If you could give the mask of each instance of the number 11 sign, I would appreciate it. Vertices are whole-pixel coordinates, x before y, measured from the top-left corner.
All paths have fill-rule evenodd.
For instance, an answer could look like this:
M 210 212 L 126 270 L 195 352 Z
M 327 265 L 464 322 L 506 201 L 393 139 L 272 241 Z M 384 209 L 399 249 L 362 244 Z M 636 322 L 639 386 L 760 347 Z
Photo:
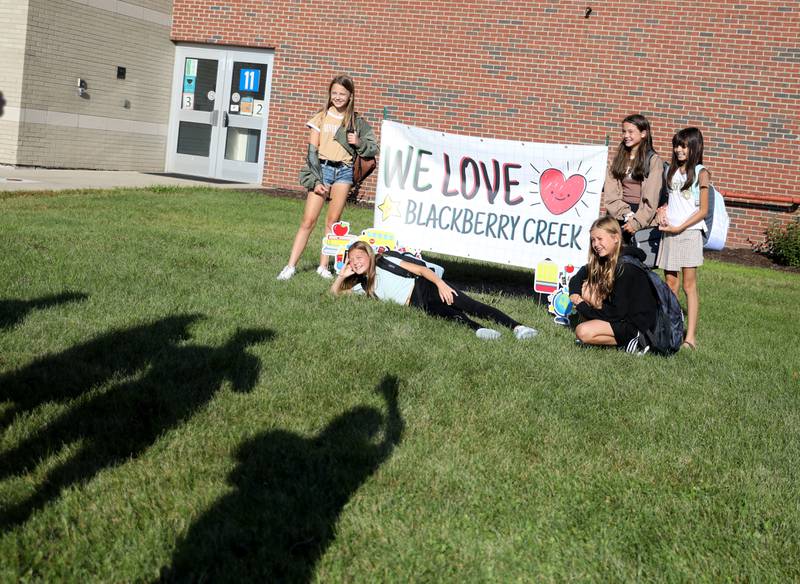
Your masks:
M 261 73 L 260 69 L 240 69 L 239 92 L 254 92 L 258 91 L 260 83 L 260 77 Z

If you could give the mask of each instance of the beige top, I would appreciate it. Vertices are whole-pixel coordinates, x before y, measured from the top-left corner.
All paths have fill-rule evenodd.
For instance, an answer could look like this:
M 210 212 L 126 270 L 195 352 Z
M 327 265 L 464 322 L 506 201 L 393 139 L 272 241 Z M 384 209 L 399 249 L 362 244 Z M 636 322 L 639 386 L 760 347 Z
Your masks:
M 657 223 L 656 213 L 662 184 L 663 163 L 659 155 L 653 155 L 650 160 L 649 174 L 641 184 L 641 197 L 638 210 L 630 220 L 633 227 L 637 230 Z M 623 198 L 623 183 L 612 175 L 609 166 L 604 187 L 604 197 L 606 212 L 621 221 L 631 210 L 630 206 Z
M 328 111 L 324 113 L 320 112 L 307 122 L 307 126 L 319 132 L 320 136 L 320 141 L 318 150 L 320 158 L 334 162 L 339 162 L 352 163 L 352 157 L 342 145 L 334 139 L 337 131 L 342 125 L 344 119 L 344 115 L 337 112 L 335 108 L 331 107 Z

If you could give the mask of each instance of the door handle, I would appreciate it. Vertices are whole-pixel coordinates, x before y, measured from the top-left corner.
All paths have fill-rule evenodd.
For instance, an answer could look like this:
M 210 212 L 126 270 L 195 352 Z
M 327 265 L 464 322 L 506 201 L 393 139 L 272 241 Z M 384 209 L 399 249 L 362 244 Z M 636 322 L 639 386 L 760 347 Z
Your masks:
M 227 128 L 229 124 L 229 119 L 227 111 L 224 111 L 223 114 L 223 121 L 222 126 L 223 128 Z
M 219 115 L 219 110 L 214 109 L 211 113 L 210 119 L 210 123 L 213 127 L 217 124 Z

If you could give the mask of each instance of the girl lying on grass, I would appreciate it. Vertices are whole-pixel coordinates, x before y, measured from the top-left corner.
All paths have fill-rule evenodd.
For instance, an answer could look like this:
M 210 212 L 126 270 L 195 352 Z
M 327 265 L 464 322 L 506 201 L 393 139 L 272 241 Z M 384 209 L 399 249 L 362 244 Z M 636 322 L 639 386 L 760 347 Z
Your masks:
M 403 268 L 409 277 L 396 274 L 379 266 L 373 248 L 364 242 L 356 242 L 349 249 L 346 264 L 332 285 L 331 292 L 335 295 L 352 292 L 403 305 L 415 306 L 430 314 L 465 324 L 475 331 L 477 337 L 486 340 L 497 339 L 502 335 L 498 330 L 484 327 L 469 318 L 467 314 L 489 319 L 512 330 L 518 340 L 533 338 L 538 333 L 535 329 L 522 325 L 501 311 L 471 298 L 464 293 L 457 290 L 440 278 L 429 268 L 384 255 L 384 259 Z

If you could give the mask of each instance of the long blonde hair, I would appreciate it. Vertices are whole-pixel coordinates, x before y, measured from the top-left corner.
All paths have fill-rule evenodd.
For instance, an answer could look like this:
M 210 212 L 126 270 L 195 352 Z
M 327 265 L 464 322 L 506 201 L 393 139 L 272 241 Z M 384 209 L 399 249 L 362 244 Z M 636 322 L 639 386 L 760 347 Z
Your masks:
M 588 256 L 588 273 L 587 284 L 596 294 L 600 301 L 605 300 L 613 291 L 617 268 L 622 247 L 622 235 L 618 220 L 608 215 L 594 221 L 589 232 L 599 229 L 617 237 L 617 243 L 615 251 L 604 258 L 598 255 L 591 244 Z
M 362 241 L 356 241 L 348 248 L 348 254 L 354 250 L 360 250 L 367 254 L 369 258 L 369 267 L 366 273 L 362 275 L 354 274 L 347 277 L 342 283 L 341 290 L 351 290 L 355 285 L 360 283 L 366 295 L 370 297 L 374 296 L 374 292 L 376 276 L 376 257 L 372 246 Z

